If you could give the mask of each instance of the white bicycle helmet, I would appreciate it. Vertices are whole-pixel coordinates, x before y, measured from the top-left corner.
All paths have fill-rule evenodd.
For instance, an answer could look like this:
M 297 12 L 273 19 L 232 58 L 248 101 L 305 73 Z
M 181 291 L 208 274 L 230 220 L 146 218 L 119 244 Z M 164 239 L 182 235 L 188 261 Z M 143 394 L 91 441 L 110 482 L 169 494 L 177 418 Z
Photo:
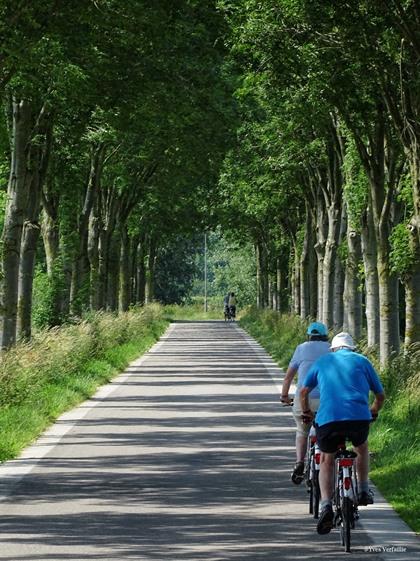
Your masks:
M 342 332 L 338 334 L 332 339 L 331 346 L 331 350 L 334 350 L 343 347 L 350 348 L 348 349 L 354 350 L 356 347 L 354 343 L 353 339 L 350 334 L 345 332 Z

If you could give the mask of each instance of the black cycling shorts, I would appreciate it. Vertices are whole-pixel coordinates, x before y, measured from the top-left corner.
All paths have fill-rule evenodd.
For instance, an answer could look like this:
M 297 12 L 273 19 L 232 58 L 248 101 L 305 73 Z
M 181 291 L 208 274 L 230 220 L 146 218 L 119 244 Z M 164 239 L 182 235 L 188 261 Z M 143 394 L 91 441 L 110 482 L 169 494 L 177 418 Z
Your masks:
M 351 441 L 354 446 L 359 446 L 365 442 L 368 438 L 370 421 L 338 421 L 319 426 L 316 425 L 316 434 L 318 444 L 322 452 L 329 453 L 333 453 L 337 451 L 339 445 L 347 440 Z

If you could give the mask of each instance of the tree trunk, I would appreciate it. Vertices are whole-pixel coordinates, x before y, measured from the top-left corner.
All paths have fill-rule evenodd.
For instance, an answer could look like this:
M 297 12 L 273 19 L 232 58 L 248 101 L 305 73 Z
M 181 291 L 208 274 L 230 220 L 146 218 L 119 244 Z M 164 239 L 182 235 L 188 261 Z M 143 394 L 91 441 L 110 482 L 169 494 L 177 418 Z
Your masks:
M 130 305 L 135 305 L 137 302 L 137 284 L 138 252 L 138 248 L 140 240 L 140 236 L 135 234 L 130 240 L 130 277 Z
M 404 284 L 405 288 L 405 314 L 406 314 L 404 343 L 406 350 L 412 345 L 420 341 L 420 272 L 418 269 L 415 274 L 409 276 Z
M 306 204 L 306 220 L 302 252 L 300 259 L 300 314 L 302 318 L 307 318 L 310 314 L 310 253 L 311 231 L 312 224 L 311 221 L 311 216 L 309 211 L 308 204 Z
M 256 269 L 256 305 L 258 309 L 262 309 L 261 296 L 261 277 L 260 262 L 259 249 L 259 245 L 256 243 L 254 246 L 255 253 Z
M 33 285 L 35 265 L 37 245 L 40 234 L 40 226 L 38 221 L 40 210 L 40 196 L 39 185 L 34 184 L 39 182 L 35 177 L 31 187 L 30 201 L 31 210 L 30 215 L 25 222 L 22 239 L 20 267 L 19 268 L 18 310 L 17 337 L 20 340 L 29 340 L 31 336 L 32 303 Z
M 400 344 L 399 335 L 398 293 L 398 282 L 396 276 L 390 272 L 389 259 L 389 255 L 386 249 L 378 248 L 378 270 L 379 290 L 380 312 L 380 351 L 381 363 L 385 364 L 393 353 L 398 353 Z
M 281 267 L 280 258 L 276 258 L 275 273 L 273 277 L 273 294 L 272 309 L 275 311 L 281 311 Z
M 41 224 L 41 230 L 46 258 L 47 270 L 49 281 L 53 289 L 51 292 L 51 315 L 49 319 L 49 324 L 51 327 L 60 324 L 63 318 L 67 316 L 68 310 L 64 308 L 64 304 L 66 288 L 64 282 L 63 259 L 60 260 L 60 233 L 58 219 L 58 200 L 57 207 L 51 208 L 47 212 L 45 201 L 43 197 L 43 210 Z
M 377 252 L 377 268 L 379 288 L 379 343 L 381 364 L 386 364 L 392 352 L 399 352 L 398 302 L 396 298 L 398 286 L 395 275 L 391 274 L 390 259 L 390 246 L 389 239 L 395 195 L 396 185 L 398 179 L 396 170 L 400 147 L 389 130 L 388 122 L 382 101 L 378 100 L 373 129 L 368 137 L 368 144 L 359 134 L 357 130 L 353 130 L 354 136 L 361 160 L 368 176 L 370 188 L 370 200 Z
M 323 264 L 322 290 L 323 298 L 322 314 L 321 319 L 327 326 L 333 325 L 334 303 L 334 296 L 335 264 L 337 253 L 337 249 L 340 230 L 340 209 L 338 203 L 333 201 L 327 210 L 328 220 L 328 234 L 325 249 Z
M 93 310 L 97 310 L 101 309 L 99 282 L 99 248 L 100 226 L 100 220 L 97 214 L 97 210 L 94 205 L 89 219 L 88 242 L 88 256 L 90 268 L 90 308 Z
M 322 318 L 323 310 L 323 288 L 324 266 L 325 251 L 327 230 L 326 214 L 323 199 L 321 196 L 320 192 L 318 192 L 316 208 L 316 238 L 315 249 L 317 260 L 317 314 L 313 317 Z
M 138 246 L 137 253 L 137 263 L 136 278 L 137 276 L 136 287 L 137 290 L 136 295 L 136 301 L 142 306 L 145 302 L 146 278 L 145 257 L 146 259 L 145 237 L 142 233 Z
M 108 267 L 107 290 L 107 303 L 106 308 L 111 311 L 118 311 L 119 297 L 120 266 L 121 242 L 118 232 L 114 232 L 110 242 Z
M 379 185 L 375 185 L 373 194 L 374 220 L 377 239 L 377 261 L 379 292 L 379 312 L 380 334 L 380 356 L 381 364 L 386 364 L 392 353 L 398 353 L 400 348 L 399 325 L 399 313 L 398 280 L 396 274 L 391 272 L 390 257 L 390 245 L 389 238 L 391 229 L 390 224 L 391 200 L 392 194 L 391 187 L 388 187 L 388 192 L 381 203 L 381 195 L 378 196 L 378 190 L 385 188 Z M 376 196 L 379 200 L 375 200 Z
M 292 310 L 294 314 L 299 315 L 301 314 L 301 310 L 300 305 L 301 301 L 300 288 L 300 259 L 296 241 L 295 240 L 293 247 L 293 257 L 292 274 L 291 278 L 292 282 L 292 299 L 293 297 L 292 306 Z
M 420 341 L 420 246 L 415 217 L 409 226 L 411 251 L 413 256 L 413 263 L 411 271 L 404 277 L 405 295 L 405 316 L 405 332 L 404 343 L 406 350 L 412 345 Z
M 379 347 L 379 289 L 377 265 L 377 255 L 376 240 L 373 223 L 372 214 L 369 206 L 362 222 L 361 238 L 362 254 L 365 278 L 365 310 L 367 326 L 367 335 L 368 347 Z
M 121 245 L 120 268 L 120 289 L 119 310 L 124 312 L 129 309 L 131 293 L 130 255 L 131 253 L 130 241 L 126 224 L 121 224 L 120 227 Z
M 41 204 L 41 196 L 49 162 L 52 137 L 52 120 L 44 105 L 39 113 L 33 134 L 36 134 L 36 142 L 32 143 L 28 155 L 28 164 L 32 172 L 28 175 L 29 184 L 28 189 L 28 204 L 21 245 L 21 255 L 19 273 L 18 302 L 18 314 L 17 335 L 19 339 L 29 340 L 31 336 L 32 302 L 33 284 L 35 273 L 36 250 L 40 234 L 40 227 L 39 220 Z
M 46 212 L 44 206 L 41 224 L 41 231 L 43 239 L 45 254 L 46 258 L 47 272 L 50 278 L 54 275 L 55 265 L 59 256 L 59 250 L 60 246 L 59 239 L 59 225 L 57 219 Z
M 267 256 L 267 252 L 264 243 L 259 240 L 256 245 L 257 273 L 257 306 L 260 308 L 264 308 L 268 306 L 268 277 Z
M 2 289 L 2 312 L 3 319 L 2 349 L 10 348 L 16 341 L 18 285 L 22 232 L 28 201 L 29 172 L 27 159 L 30 142 L 32 118 L 32 108 L 30 102 L 25 100 L 13 100 L 12 104 L 13 116 L 13 121 L 11 145 L 11 162 L 7 196 L 7 204 L 2 239 L 3 246 L 2 267 L 3 278 Z
M 333 315 L 334 327 L 335 331 L 342 331 L 344 320 L 344 300 L 343 296 L 344 294 L 345 274 L 344 265 L 339 251 L 337 251 L 335 262 L 334 292 Z M 346 207 L 344 204 L 342 207 L 340 230 L 338 244 L 338 248 L 343 244 L 347 234 L 347 218 Z
M 151 237 L 149 245 L 149 249 L 147 257 L 146 272 L 145 298 L 145 303 L 148 304 L 153 302 L 154 296 L 154 277 L 155 269 L 157 254 L 157 244 L 155 238 Z
M 347 233 L 348 254 L 345 271 L 345 287 L 344 291 L 345 313 L 345 319 L 344 330 L 348 331 L 356 340 L 360 339 L 362 331 L 362 293 L 360 289 L 359 270 L 359 266 L 361 259 L 361 242 L 360 235 L 354 229 L 350 228 Z
M 88 235 L 89 217 L 98 193 L 103 167 L 105 152 L 105 148 L 104 144 L 99 144 L 92 147 L 89 179 L 86 191 L 82 210 L 79 217 L 79 223 L 78 227 L 79 241 L 78 249 L 73 268 L 72 275 L 72 281 L 70 298 L 72 313 L 78 315 L 89 306 L 90 292 L 90 281 L 89 277 L 90 267 L 88 256 Z
M 107 303 L 108 278 L 109 260 L 110 260 L 109 256 L 112 233 L 105 229 L 100 231 L 99 240 L 99 252 L 98 275 L 98 305 L 99 309 L 106 309 Z

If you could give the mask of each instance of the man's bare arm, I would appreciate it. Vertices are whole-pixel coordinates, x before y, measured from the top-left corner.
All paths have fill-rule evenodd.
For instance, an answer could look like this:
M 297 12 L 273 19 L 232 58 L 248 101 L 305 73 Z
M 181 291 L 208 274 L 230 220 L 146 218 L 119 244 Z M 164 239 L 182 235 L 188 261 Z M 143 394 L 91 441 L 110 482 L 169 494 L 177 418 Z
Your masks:
M 382 393 L 379 393 L 375 394 L 375 399 L 373 403 L 372 402 L 371 410 L 372 416 L 375 417 L 377 416 L 379 411 L 382 407 L 385 399 L 385 394 L 381 392 Z
M 288 367 L 285 377 L 283 381 L 281 396 L 281 401 L 286 403 L 290 403 L 292 401 L 289 397 L 289 392 L 290 386 L 298 370 L 292 367 Z

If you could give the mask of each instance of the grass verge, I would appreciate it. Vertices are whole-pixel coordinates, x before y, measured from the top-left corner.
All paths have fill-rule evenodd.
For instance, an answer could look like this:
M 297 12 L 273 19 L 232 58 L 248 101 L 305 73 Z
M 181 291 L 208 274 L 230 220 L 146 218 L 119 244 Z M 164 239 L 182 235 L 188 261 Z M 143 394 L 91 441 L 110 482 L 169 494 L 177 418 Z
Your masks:
M 59 415 L 92 396 L 100 385 L 105 384 L 126 367 L 128 363 L 147 351 L 159 338 L 169 323 L 163 316 L 163 308 L 153 305 L 141 309 L 137 309 L 118 315 L 99 313 L 92 316 L 80 324 L 58 328 L 40 333 L 28 344 L 20 344 L 2 355 L 0 367 L 0 461 L 16 457 L 22 449 L 37 438 Z
M 204 311 L 204 304 L 200 302 L 201 303 L 195 303 L 188 305 L 169 305 L 165 306 L 164 311 L 165 317 L 170 320 L 189 321 L 212 320 L 223 320 L 223 305 L 218 307 L 209 303 L 207 312 Z
M 378 420 L 371 427 L 369 445 L 372 455 L 370 476 L 372 480 L 402 518 L 415 532 L 420 533 L 420 374 L 418 366 L 420 362 L 420 349 L 413 349 L 410 354 L 397 356 L 386 370 L 379 372 L 384 385 L 387 398 Z M 241 326 L 265 348 L 282 368 L 287 367 L 295 347 L 306 339 L 305 331 L 306 323 L 296 316 L 284 315 L 268 310 L 263 311 L 252 308 L 240 320 Z

